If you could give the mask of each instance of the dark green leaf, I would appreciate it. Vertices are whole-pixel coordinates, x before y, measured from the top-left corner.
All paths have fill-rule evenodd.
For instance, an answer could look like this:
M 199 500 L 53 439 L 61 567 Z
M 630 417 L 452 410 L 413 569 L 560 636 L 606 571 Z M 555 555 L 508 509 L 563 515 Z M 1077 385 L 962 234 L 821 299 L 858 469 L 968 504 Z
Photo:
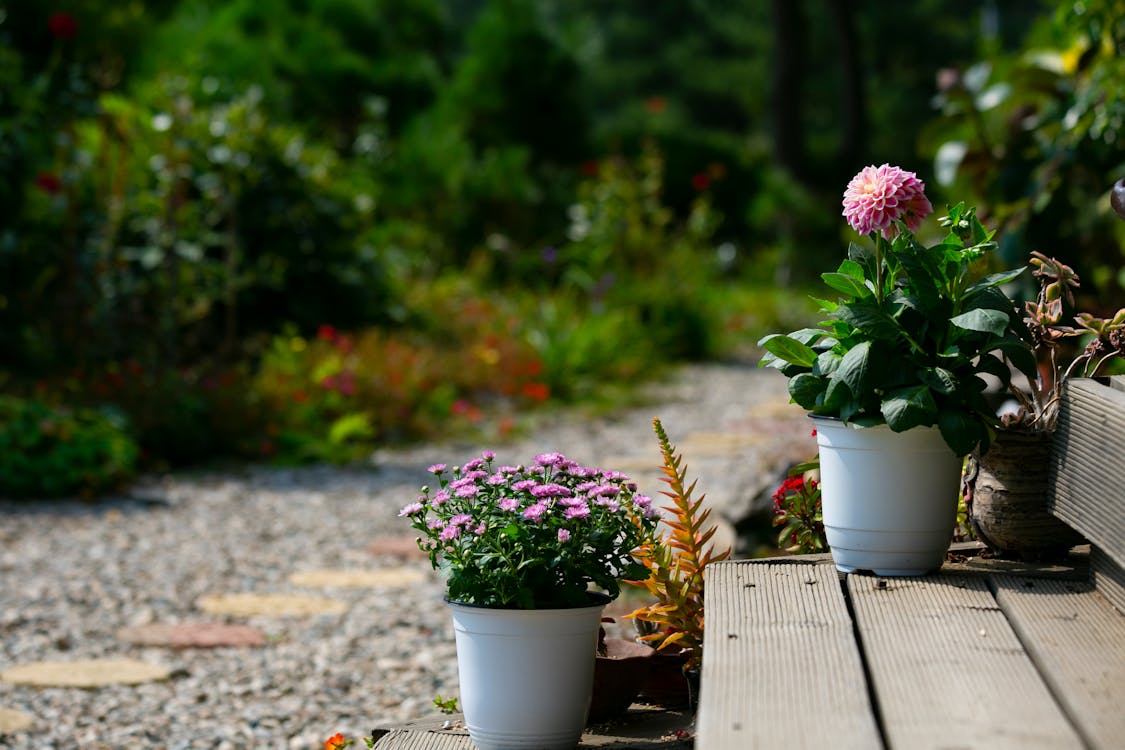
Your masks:
M 899 337 L 900 331 L 896 321 L 874 303 L 857 303 L 842 305 L 836 313 L 842 319 L 874 339 L 889 341 L 894 341 Z
M 1019 268 L 986 276 L 969 287 L 966 291 L 966 295 L 988 288 L 996 287 L 1013 281 L 1021 276 L 1026 270 L 1026 268 Z
M 914 427 L 933 424 L 937 416 L 937 405 L 928 387 L 923 385 L 898 389 L 890 393 L 881 403 L 881 411 L 891 429 L 896 432 L 901 432 Z
M 820 414 L 838 414 L 843 407 L 853 400 L 853 395 L 845 382 L 833 377 L 828 383 L 822 398 L 815 411 Z
M 801 373 L 790 379 L 788 383 L 788 390 L 793 400 L 803 408 L 810 410 L 814 409 L 827 386 L 826 379 L 807 373 Z
M 833 373 L 838 369 L 843 358 L 840 354 L 830 350 L 821 353 L 812 369 L 813 375 L 828 375 Z
M 868 386 L 868 376 L 871 364 L 871 356 L 872 344 L 869 340 L 856 345 L 842 357 L 835 378 L 847 384 L 852 394 L 857 395 L 864 393 Z
M 984 353 L 978 360 L 977 367 L 980 371 L 990 374 L 998 378 L 1005 385 L 1009 383 L 1011 379 L 1011 369 L 998 357 L 994 356 L 990 353 Z
M 953 374 L 944 368 L 936 367 L 922 369 L 918 374 L 919 379 L 935 392 L 948 395 L 954 392 L 957 387 L 957 379 Z
M 965 412 L 957 410 L 943 410 L 938 419 L 938 425 L 942 435 L 947 444 L 956 455 L 964 456 L 971 452 L 981 441 L 987 438 L 987 428 L 981 422 Z
M 1034 353 L 1026 343 L 1014 338 L 1007 338 L 997 344 L 995 348 L 1005 355 L 1017 369 L 1033 382 L 1037 381 L 1038 373 L 1038 364 Z
M 949 319 L 953 325 L 965 330 L 991 333 L 998 336 L 1003 335 L 1009 323 L 1009 317 L 1007 313 L 991 309 L 975 309 Z

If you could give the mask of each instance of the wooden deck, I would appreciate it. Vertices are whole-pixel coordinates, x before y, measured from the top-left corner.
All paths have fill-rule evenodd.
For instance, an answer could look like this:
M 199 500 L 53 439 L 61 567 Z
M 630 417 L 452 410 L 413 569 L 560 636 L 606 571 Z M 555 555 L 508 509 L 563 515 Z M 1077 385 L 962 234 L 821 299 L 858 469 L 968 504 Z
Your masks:
M 1080 557 L 1073 567 L 1024 565 L 985 560 L 945 566 L 940 574 L 910 579 L 838 574 L 829 560 L 823 557 L 723 562 L 709 570 L 703 677 L 695 747 L 705 750 L 746 750 L 750 748 L 946 748 L 1125 748 L 1125 618 L 1088 583 L 1088 569 Z
M 686 711 L 636 705 L 621 718 L 587 728 L 578 747 L 583 750 L 596 748 L 600 750 L 692 750 L 691 734 L 692 716 Z M 381 734 L 375 746 L 375 750 L 471 750 L 475 747 L 461 723 L 459 714 L 444 721 L 421 721 L 408 726 L 387 730 Z

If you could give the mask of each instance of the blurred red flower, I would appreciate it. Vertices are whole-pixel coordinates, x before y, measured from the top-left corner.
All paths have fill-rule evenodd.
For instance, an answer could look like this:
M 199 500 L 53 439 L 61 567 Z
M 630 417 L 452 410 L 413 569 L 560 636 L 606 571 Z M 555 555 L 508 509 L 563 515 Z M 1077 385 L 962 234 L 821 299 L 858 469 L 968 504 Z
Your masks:
M 691 179 L 692 188 L 700 192 L 707 189 L 710 184 L 710 177 L 705 173 L 696 173 Z
M 76 37 L 78 28 L 78 23 L 74 16 L 65 12 L 56 12 L 49 17 L 48 24 L 51 34 L 58 39 L 69 40 Z
M 36 176 L 35 183 L 36 187 L 46 194 L 52 195 L 57 194 L 61 191 L 62 185 L 61 180 L 58 175 L 50 172 L 41 172 Z
M 523 385 L 522 390 L 523 395 L 528 398 L 535 401 L 546 401 L 550 396 L 550 388 L 547 384 L 539 382 L 528 382 Z

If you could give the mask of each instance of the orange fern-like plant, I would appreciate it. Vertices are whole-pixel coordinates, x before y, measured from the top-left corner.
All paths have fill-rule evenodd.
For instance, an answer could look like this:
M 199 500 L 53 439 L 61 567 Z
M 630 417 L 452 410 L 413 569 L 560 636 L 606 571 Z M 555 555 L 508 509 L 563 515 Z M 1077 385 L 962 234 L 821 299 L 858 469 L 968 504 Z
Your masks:
M 711 510 L 702 508 L 704 496 L 693 498 L 696 482 L 687 483 L 687 468 L 669 439 L 659 419 L 654 419 L 653 424 L 663 459 L 663 480 L 669 490 L 661 492 L 673 502 L 662 509 L 672 515 L 661 520 L 670 529 L 667 537 L 651 539 L 637 551 L 637 559 L 649 569 L 648 579 L 626 583 L 646 589 L 657 601 L 637 609 L 625 616 L 652 626 L 652 631 L 640 637 L 662 650 L 678 647 L 686 653 L 688 668 L 698 668 L 702 657 L 704 621 L 704 572 L 708 564 L 728 558 L 730 549 L 715 554 L 710 541 L 718 527 L 704 528 Z

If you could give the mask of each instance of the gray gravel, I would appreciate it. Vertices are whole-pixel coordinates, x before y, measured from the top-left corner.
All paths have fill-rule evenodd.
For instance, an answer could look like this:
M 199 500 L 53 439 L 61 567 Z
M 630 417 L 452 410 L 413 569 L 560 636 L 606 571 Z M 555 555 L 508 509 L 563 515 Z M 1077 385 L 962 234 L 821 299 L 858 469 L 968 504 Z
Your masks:
M 545 450 L 558 450 L 577 460 L 627 472 L 654 495 L 659 459 L 649 420 L 659 415 L 719 512 L 733 520 L 745 515 L 782 465 L 814 450 L 805 420 L 786 403 L 783 378 L 747 365 L 709 365 L 684 368 L 669 382 L 650 388 L 651 404 L 606 418 L 567 413 L 543 417 L 527 437 L 507 446 L 429 445 L 377 452 L 368 468 L 319 467 L 289 470 L 258 467 L 229 472 L 148 477 L 123 496 L 93 504 L 71 501 L 30 504 L 0 503 L 0 671 L 41 660 L 64 661 L 102 657 L 131 658 L 168 666 L 172 677 L 162 682 L 91 689 L 27 687 L 0 681 L 0 707 L 30 715 L 34 724 L 27 730 L 0 735 L 0 747 L 21 749 L 70 748 L 321 748 L 326 737 L 338 731 L 353 735 L 433 714 L 431 698 L 457 694 L 453 635 L 436 577 L 408 587 L 307 589 L 287 582 L 293 572 L 328 568 L 365 569 L 410 565 L 428 569 L 428 563 L 371 554 L 372 541 L 411 533 L 396 511 L 415 497 L 429 463 L 466 461 L 484 447 L 494 447 L 503 462 L 517 463 Z M 346 601 L 347 613 L 332 616 L 226 618 L 262 628 L 269 639 L 265 647 L 177 650 L 129 645 L 116 639 L 119 628 L 143 624 L 224 620 L 198 611 L 196 601 L 204 595 L 235 592 L 312 594 Z

